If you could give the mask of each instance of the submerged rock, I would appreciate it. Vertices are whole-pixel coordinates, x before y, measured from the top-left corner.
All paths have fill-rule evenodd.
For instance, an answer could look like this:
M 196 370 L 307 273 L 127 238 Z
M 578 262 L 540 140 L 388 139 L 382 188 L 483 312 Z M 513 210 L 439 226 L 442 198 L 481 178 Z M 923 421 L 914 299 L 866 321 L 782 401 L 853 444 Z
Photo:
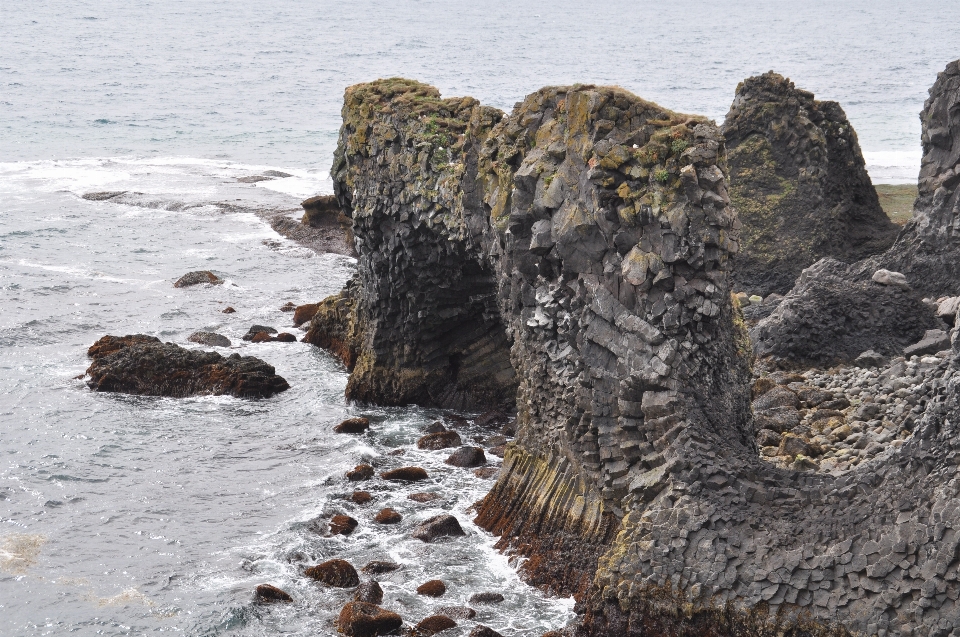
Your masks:
M 354 503 L 362 505 L 367 503 L 371 501 L 372 497 L 370 493 L 366 491 L 354 491 L 351 497 L 351 499 Z
M 340 514 L 332 516 L 329 529 L 331 535 L 349 535 L 358 527 L 358 521 L 350 516 Z
M 384 609 L 374 604 L 356 601 L 346 604 L 342 609 L 337 620 L 337 630 L 348 637 L 375 637 L 389 634 L 402 627 L 403 623 L 402 619 L 398 614 Z
M 354 593 L 354 599 L 355 601 L 378 605 L 382 603 L 384 594 L 381 586 L 375 581 L 369 580 L 361 583 Z
M 361 481 L 371 479 L 374 475 L 374 468 L 370 465 L 362 464 L 357 466 L 352 470 L 348 470 L 345 475 L 349 481 Z
M 272 585 L 266 584 L 261 584 L 256 587 L 255 593 L 255 597 L 258 602 L 264 603 L 287 602 L 292 602 L 293 598 L 287 593 L 281 589 Z
M 232 343 L 227 337 L 216 333 L 202 331 L 191 334 L 188 338 L 189 341 L 204 345 L 220 347 L 230 347 Z
M 484 625 L 478 625 L 473 628 L 468 637 L 503 637 L 503 635 L 496 631 Z M 561 637 L 561 635 L 555 631 L 550 632 L 555 633 L 555 637 Z M 541 637 L 554 637 L 548 633 Z
M 334 427 L 334 432 L 339 433 L 358 434 L 366 432 L 370 426 L 370 422 L 368 418 L 362 417 L 357 417 L 353 418 L 347 419 Z
M 456 518 L 453 515 L 443 514 L 428 519 L 416 527 L 411 536 L 425 542 L 431 542 L 441 537 L 447 537 L 462 536 L 466 535 Z
M 503 602 L 505 598 L 502 594 L 494 592 L 481 592 L 471 595 L 470 600 L 469 598 L 470 603 L 483 604 L 494 604 Z
M 371 561 L 361 569 L 363 572 L 373 574 L 379 574 L 392 572 L 401 568 L 401 565 L 393 562 L 383 561 Z
M 467 620 L 475 618 L 478 613 L 473 609 L 468 607 L 458 606 L 447 606 L 438 608 L 438 614 L 444 615 L 455 620 Z
M 468 468 L 478 467 L 486 463 L 486 458 L 483 449 L 479 447 L 469 446 L 463 446 L 452 453 L 444 462 L 449 465 L 457 467 Z
M 408 499 L 421 503 L 425 503 L 433 501 L 442 498 L 441 494 L 435 493 L 414 493 L 408 495 Z
M 384 508 L 376 514 L 374 521 L 380 524 L 399 524 L 402 520 L 402 514 L 391 508 Z
M 257 358 L 243 357 L 235 353 L 226 358 L 219 353 L 185 349 L 171 343 L 162 343 L 156 338 L 143 335 L 133 335 L 124 337 L 104 336 L 87 351 L 93 362 L 85 373 L 91 377 L 87 384 L 92 390 L 155 396 L 183 397 L 197 395 L 229 395 L 245 398 L 267 398 L 288 389 L 290 385 L 281 377 L 276 375 L 274 367 Z
M 771 72 L 741 81 L 723 126 L 729 165 L 729 195 L 743 225 L 740 235 L 741 244 L 734 276 L 736 287 L 766 296 L 772 292 L 788 292 L 802 269 L 827 256 L 849 262 L 885 251 L 893 243 L 899 229 L 885 214 L 868 175 L 856 135 L 842 108 L 836 102 L 815 100 L 812 93 L 796 88 L 790 80 Z
M 307 569 L 303 572 L 306 576 L 331 586 L 342 588 L 351 588 L 359 585 L 359 577 L 354 567 L 347 561 L 340 559 L 332 559 Z
M 453 431 L 441 431 L 443 432 L 430 433 L 417 440 L 417 448 L 428 450 L 438 450 L 453 447 L 457 447 L 461 445 L 462 441 L 458 433 Z
M 179 288 L 187 287 L 205 283 L 213 285 L 219 285 L 223 283 L 222 279 L 210 271 L 193 271 L 184 275 L 174 283 L 174 287 Z

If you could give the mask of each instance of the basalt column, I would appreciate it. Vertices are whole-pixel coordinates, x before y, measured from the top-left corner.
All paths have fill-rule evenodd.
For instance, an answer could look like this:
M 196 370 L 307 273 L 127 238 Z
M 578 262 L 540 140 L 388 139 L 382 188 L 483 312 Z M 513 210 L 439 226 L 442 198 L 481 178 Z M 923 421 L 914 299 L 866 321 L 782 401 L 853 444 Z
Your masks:
M 532 581 L 559 591 L 583 593 L 623 514 L 625 497 L 636 492 L 652 498 L 674 467 L 662 451 L 687 435 L 692 423 L 723 444 L 755 454 L 749 415 L 745 334 L 737 326 L 729 292 L 731 257 L 737 250 L 738 222 L 728 203 L 722 166 L 723 138 L 712 122 L 666 110 L 617 88 L 555 87 L 533 93 L 494 129 L 481 150 L 479 176 L 492 225 L 486 248 L 501 275 L 500 308 L 513 342 L 512 359 L 519 376 L 517 444 L 508 451 L 501 479 L 482 505 L 476 521 L 503 537 L 500 543 L 532 558 L 523 565 Z
M 475 172 L 478 145 L 502 114 L 469 98 L 441 100 L 437 89 L 411 81 L 395 79 L 351 87 L 346 91 L 340 140 L 331 172 L 339 205 L 351 217 L 359 255 L 357 276 L 339 296 L 323 301 L 305 340 L 333 349 L 352 371 L 345 394 L 350 399 L 390 405 L 416 404 L 464 409 L 483 409 L 513 403 L 516 383 L 503 327 L 497 313 L 495 276 L 473 247 L 482 228 L 471 226 L 463 211 L 475 196 L 463 186 Z

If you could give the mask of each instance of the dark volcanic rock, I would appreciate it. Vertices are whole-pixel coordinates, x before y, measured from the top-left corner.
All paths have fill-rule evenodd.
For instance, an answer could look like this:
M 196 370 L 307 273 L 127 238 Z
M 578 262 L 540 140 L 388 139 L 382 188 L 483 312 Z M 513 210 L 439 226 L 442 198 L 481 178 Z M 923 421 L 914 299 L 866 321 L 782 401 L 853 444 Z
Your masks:
M 315 566 L 306 569 L 304 573 L 306 576 L 331 586 L 342 588 L 351 588 L 359 585 L 359 578 L 357 573 L 353 566 L 347 561 L 340 559 L 332 559 Z
M 255 594 L 256 600 L 263 603 L 286 602 L 292 602 L 293 598 L 288 593 L 277 587 L 267 584 L 261 584 L 256 587 Z
M 442 431 L 444 432 L 431 433 L 424 436 L 417 441 L 417 447 L 421 449 L 430 450 L 437 450 L 454 447 L 458 447 L 462 445 L 462 441 L 458 433 L 453 431 Z
M 487 479 L 496 476 L 499 471 L 499 467 L 482 467 L 474 470 L 474 475 L 478 477 L 483 479 Z
M 380 574 L 392 572 L 401 568 L 401 565 L 392 562 L 382 561 L 371 561 L 361 569 L 364 573 L 375 574 Z
M 338 616 L 337 623 L 337 630 L 348 637 L 375 637 L 389 634 L 403 626 L 402 618 L 397 614 L 369 603 L 355 601 L 345 605 Z
M 94 360 L 85 373 L 91 377 L 87 384 L 92 390 L 156 396 L 182 397 L 196 395 L 228 395 L 247 398 L 266 398 L 290 388 L 288 383 L 275 373 L 274 367 L 257 358 L 233 354 L 225 358 L 220 353 L 185 349 L 171 343 L 162 343 L 157 339 L 142 334 L 122 337 L 106 336 L 97 341 L 87 352 Z
M 445 606 L 437 609 L 439 614 L 449 617 L 455 620 L 467 620 L 475 618 L 478 613 L 473 609 L 468 607 L 458 606 Z
M 417 594 L 433 597 L 440 597 L 444 595 L 446 591 L 446 586 L 444 582 L 440 580 L 430 580 L 420 585 L 416 590 Z
M 402 522 L 402 517 L 400 513 L 391 508 L 384 508 L 376 514 L 375 519 L 374 517 L 375 522 L 382 524 L 396 524 Z
M 362 505 L 367 503 L 371 501 L 372 497 L 370 493 L 366 491 L 358 491 L 353 492 L 351 499 L 354 503 Z
M 320 195 L 305 200 L 301 202 L 304 212 L 301 222 L 306 225 L 321 232 L 324 242 L 328 244 L 325 251 L 335 252 L 356 258 L 355 243 L 352 226 L 352 221 L 341 209 L 334 195 Z
M 260 325 L 254 325 L 249 328 L 247 333 L 241 338 L 245 341 L 253 341 L 259 334 L 263 333 L 267 335 L 277 334 L 277 330 L 272 327 Z
M 416 527 L 411 536 L 425 542 L 431 542 L 440 537 L 453 536 L 464 536 L 465 534 L 458 521 L 454 516 L 445 514 L 430 518 Z
M 502 594 L 494 592 L 480 592 L 472 595 L 469 599 L 470 603 L 483 604 L 489 604 L 500 603 L 504 601 L 504 597 Z
M 903 352 L 904 356 L 908 357 L 916 355 L 921 356 L 936 353 L 950 348 L 950 336 L 944 331 L 937 328 L 932 330 L 927 330 L 921 340 L 905 348 Z
M 289 333 L 284 332 L 279 334 L 271 339 L 276 342 L 296 342 L 297 340 L 294 335 Z
M 468 468 L 478 467 L 486 463 L 486 459 L 483 449 L 479 447 L 467 446 L 463 446 L 452 453 L 444 462 L 449 465 L 457 467 Z
M 425 434 L 433 434 L 447 432 L 447 428 L 440 421 L 436 421 L 428 425 L 424 430 Z
M 367 464 L 356 465 L 354 469 L 346 472 L 347 479 L 351 481 L 361 481 L 371 479 L 374 475 L 374 470 L 372 466 Z
M 408 495 L 408 499 L 410 499 L 420 503 L 424 503 L 433 501 L 441 498 L 442 496 L 436 493 L 414 493 Z
M 193 271 L 184 275 L 174 283 L 174 287 L 181 288 L 205 283 L 215 285 L 219 285 L 223 283 L 222 279 L 209 271 Z
M 283 312 L 293 312 L 296 308 L 297 306 L 292 302 L 287 302 L 287 303 L 280 307 L 280 311 Z
M 828 366 L 836 363 L 852 361 L 868 348 L 889 356 L 899 355 L 906 346 L 918 341 L 927 329 L 935 328 L 937 322 L 933 310 L 923 303 L 916 293 L 899 287 L 883 285 L 868 279 L 852 281 L 849 275 L 852 268 L 838 261 L 825 258 L 803 271 L 795 286 L 772 314 L 749 331 L 756 354 L 795 363 Z
M 340 514 L 332 517 L 329 527 L 330 533 L 332 535 L 349 535 L 358 527 L 358 521 L 351 517 Z
M 496 631 L 484 625 L 478 625 L 473 628 L 468 637 L 503 637 L 503 635 Z M 556 633 L 557 637 L 561 637 L 559 633 Z M 547 637 L 546 634 L 541 637 Z
M 378 582 L 370 580 L 362 582 L 358 587 L 354 593 L 354 600 L 360 602 L 379 605 L 383 600 L 383 591 Z
M 311 304 L 306 304 L 296 307 L 294 313 L 293 322 L 295 327 L 299 327 L 312 319 L 317 312 L 319 307 L 319 303 L 313 303 Z
M 363 433 L 369 429 L 370 423 L 368 418 L 362 417 L 358 417 L 345 420 L 333 428 L 336 433 L 341 433 L 356 434 Z
M 457 626 L 456 622 L 452 619 L 444 615 L 434 615 L 424 619 L 417 624 L 414 628 L 416 635 L 425 637 L 436 634 L 443 631 Z
M 381 473 L 383 479 L 392 481 L 411 482 L 424 480 L 428 478 L 427 472 L 423 469 L 419 467 L 403 467 L 391 470 Z
M 222 309 L 222 313 L 231 314 L 236 312 L 236 310 L 231 306 L 229 306 L 223 310 Z
M 796 88 L 790 80 L 771 72 L 741 81 L 723 126 L 729 165 L 729 194 L 743 225 L 740 235 L 741 244 L 734 275 L 737 288 L 766 297 L 771 292 L 787 292 L 803 269 L 826 256 L 850 262 L 885 251 L 893 242 L 899 229 L 884 213 L 865 167 L 857 137 L 842 108 L 836 102 L 815 100 L 813 94 Z
M 188 338 L 189 341 L 209 346 L 224 347 L 231 347 L 231 341 L 225 336 L 215 333 L 202 331 L 191 334 Z

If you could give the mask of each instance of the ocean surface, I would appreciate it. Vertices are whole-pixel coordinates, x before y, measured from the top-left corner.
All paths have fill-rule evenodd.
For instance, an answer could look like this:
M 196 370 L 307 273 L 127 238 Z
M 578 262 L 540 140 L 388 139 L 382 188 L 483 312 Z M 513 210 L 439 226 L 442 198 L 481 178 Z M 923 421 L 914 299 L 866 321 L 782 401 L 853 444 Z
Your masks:
M 355 265 L 348 257 L 317 254 L 271 231 L 263 212 L 297 215 L 302 198 L 330 191 L 329 171 L 344 87 L 379 77 L 408 76 L 435 85 L 447 96 L 470 95 L 505 110 L 543 84 L 614 83 L 672 109 L 723 118 L 740 79 L 772 69 L 847 110 L 876 183 L 914 183 L 920 158 L 918 113 L 937 72 L 960 55 L 960 38 L 943 3 L 862 1 L 618 2 L 454 2 L 399 0 L 391 2 L 41 1 L 0 5 L 0 635 L 334 635 L 333 619 L 350 594 L 302 578 L 302 567 L 339 556 L 359 566 L 371 560 L 396 560 L 404 568 L 381 578 L 387 605 L 414 623 L 440 606 L 463 605 L 475 591 L 500 591 L 504 604 L 476 607 L 481 621 L 508 636 L 536 636 L 571 619 L 573 600 L 550 597 L 523 584 L 511 562 L 492 547 L 496 539 L 472 525 L 469 507 L 487 492 L 492 481 L 442 464 L 446 453 L 418 451 L 412 443 L 442 414 L 415 408 L 382 409 L 344 403 L 346 371 L 327 353 L 302 343 L 246 343 L 240 338 L 254 322 L 295 332 L 282 304 L 314 302 L 340 289 Z M 147 333 L 192 348 L 186 337 L 196 330 L 218 331 L 233 340 L 231 351 L 263 358 L 291 383 L 291 390 L 264 401 L 219 398 L 163 399 L 92 393 L 78 377 L 87 366 L 86 347 L 105 334 Z M 343 473 L 365 459 L 384 469 L 409 463 L 427 467 L 432 480 L 411 488 L 371 484 L 372 504 L 353 505 Z M 413 523 L 442 511 L 457 515 L 468 536 L 430 546 L 408 538 Z M 253 604 L 252 589 L 268 581 L 296 597 L 293 605 L 264 607 Z M 361 521 L 352 537 L 324 537 L 321 521 L 343 511 Z M 175 289 L 180 274 L 209 268 L 227 280 L 222 286 Z M 371 417 L 374 433 L 363 437 L 334 435 L 331 426 L 353 414 Z M 438 577 L 450 588 L 440 601 L 414 595 L 415 585 Z M 370 518 L 385 505 L 401 511 L 405 521 L 396 527 L 376 526 Z M 98 191 L 126 191 L 123 203 L 82 199 Z M 444 497 L 419 505 L 405 495 L 427 489 Z M 272 170 L 291 175 L 255 183 L 237 181 Z M 450 635 L 466 635 L 475 622 L 466 621 Z M 486 435 L 468 427 L 460 432 L 467 439 Z

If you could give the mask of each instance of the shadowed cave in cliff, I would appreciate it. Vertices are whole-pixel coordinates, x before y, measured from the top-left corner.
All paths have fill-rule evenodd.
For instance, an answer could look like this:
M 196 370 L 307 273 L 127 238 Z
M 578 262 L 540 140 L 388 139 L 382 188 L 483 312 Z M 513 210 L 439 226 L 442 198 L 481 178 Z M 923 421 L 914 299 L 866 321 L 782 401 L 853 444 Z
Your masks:
M 476 405 L 517 401 L 517 430 L 494 489 L 479 506 L 477 523 L 501 536 L 499 546 L 529 558 L 522 567 L 530 581 L 555 593 L 577 595 L 580 621 L 565 631 L 581 635 L 821 634 L 840 633 L 949 635 L 960 629 L 960 505 L 955 466 L 958 456 L 956 362 L 943 366 L 910 438 L 840 476 L 773 466 L 759 457 L 751 408 L 751 346 L 732 296 L 733 257 L 740 249 L 741 223 L 729 201 L 723 132 L 705 118 L 674 113 L 614 87 L 548 87 L 533 93 L 506 115 L 468 98 L 443 99 L 433 87 L 394 78 L 348 88 L 332 175 L 339 202 L 352 215 L 359 256 L 357 275 L 341 294 L 321 303 L 308 338 L 338 354 L 351 369 L 348 397 L 384 404 Z M 930 92 L 956 95 L 954 62 Z M 951 136 L 936 147 L 956 146 L 958 126 L 943 123 Z M 952 189 L 937 200 L 954 204 Z

